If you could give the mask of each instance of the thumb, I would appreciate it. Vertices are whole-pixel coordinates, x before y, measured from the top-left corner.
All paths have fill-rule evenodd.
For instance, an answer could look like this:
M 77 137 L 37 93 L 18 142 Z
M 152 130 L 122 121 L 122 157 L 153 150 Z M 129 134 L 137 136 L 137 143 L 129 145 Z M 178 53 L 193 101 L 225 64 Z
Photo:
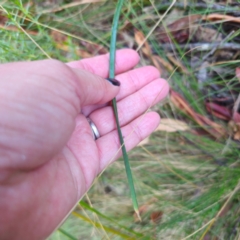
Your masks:
M 118 80 L 114 79 L 105 79 L 99 76 L 95 75 L 94 74 L 81 69 L 77 69 L 75 68 L 70 70 L 74 73 L 74 80 L 76 85 L 76 89 L 79 99 L 80 99 L 81 107 L 89 105 L 99 104 L 103 104 L 110 101 L 111 100 L 118 94 L 119 90 L 120 83 Z

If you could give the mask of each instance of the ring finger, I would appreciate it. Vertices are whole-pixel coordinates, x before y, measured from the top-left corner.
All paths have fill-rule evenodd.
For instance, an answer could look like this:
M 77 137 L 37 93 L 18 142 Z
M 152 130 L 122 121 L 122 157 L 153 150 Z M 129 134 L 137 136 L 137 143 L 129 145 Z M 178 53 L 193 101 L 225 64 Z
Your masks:
M 134 93 L 122 99 L 117 103 L 120 126 L 124 126 L 142 114 L 152 106 L 166 97 L 169 89 L 168 84 L 164 79 L 156 79 L 140 89 Z M 102 136 L 116 129 L 115 117 L 111 106 L 107 106 L 96 110 L 91 113 L 89 117 L 96 126 L 101 136 Z
M 146 66 L 136 69 L 117 75 L 115 78 L 121 82 L 120 90 L 117 96 L 116 97 L 117 101 L 118 101 L 132 94 L 151 82 L 156 79 L 160 77 L 160 73 L 159 72 L 155 67 L 151 66 Z M 106 105 L 97 105 L 84 107 L 81 112 L 86 116 L 87 116 L 94 111 L 108 105 L 109 104 L 104 104 Z

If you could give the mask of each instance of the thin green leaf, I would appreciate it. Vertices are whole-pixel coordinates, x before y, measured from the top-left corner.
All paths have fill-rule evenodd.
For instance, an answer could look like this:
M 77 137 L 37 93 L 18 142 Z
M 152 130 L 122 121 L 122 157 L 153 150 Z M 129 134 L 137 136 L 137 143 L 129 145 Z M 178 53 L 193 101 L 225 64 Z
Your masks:
M 142 238 L 143 234 L 139 233 L 134 231 L 129 228 L 126 227 L 121 224 L 120 224 L 116 221 L 113 220 L 113 218 L 107 216 L 100 212 L 96 209 L 92 207 L 88 204 L 83 201 L 79 202 L 79 205 L 84 208 L 96 214 L 104 219 L 108 220 L 109 221 L 115 225 L 116 225 L 121 228 L 137 236 L 141 236 Z
M 62 233 L 62 234 L 66 236 L 70 239 L 75 240 L 76 240 L 78 239 L 74 237 L 70 234 L 64 230 L 60 228 L 57 230 Z
M 91 224 L 95 227 L 100 229 L 104 229 L 104 231 L 117 235 L 123 238 L 124 239 L 135 239 L 134 237 L 130 237 L 129 235 L 123 233 L 116 229 L 109 227 L 105 226 L 102 224 L 98 222 L 94 221 L 87 217 L 82 215 L 83 214 L 78 213 L 74 211 L 73 213 L 72 211 L 72 215 L 76 216 L 76 217 L 81 219 Z
M 138 204 L 134 186 L 132 174 L 126 149 L 124 141 L 122 135 L 119 122 L 117 106 L 116 100 L 115 97 L 112 101 L 112 104 L 116 121 L 118 133 L 120 141 L 122 148 L 123 157 L 127 176 L 129 184 L 130 191 L 134 209 L 139 218 L 140 218 L 138 208 Z M 109 78 L 114 78 L 115 76 L 115 63 L 116 43 L 118 24 L 119 18 L 122 6 L 123 6 L 124 0 L 119 0 L 117 4 L 116 9 L 113 20 L 112 29 L 111 41 L 110 48 L 110 63 L 109 74 Z

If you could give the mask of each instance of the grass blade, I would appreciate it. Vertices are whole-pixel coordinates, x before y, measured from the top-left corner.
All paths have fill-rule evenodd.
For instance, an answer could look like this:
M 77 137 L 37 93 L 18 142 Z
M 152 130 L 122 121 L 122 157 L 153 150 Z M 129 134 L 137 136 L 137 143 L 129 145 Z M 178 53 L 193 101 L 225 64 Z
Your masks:
M 80 219 L 93 225 L 95 228 L 102 229 L 108 233 L 110 233 L 121 237 L 121 238 L 130 240 L 131 238 L 131 240 L 136 239 L 136 238 L 128 236 L 130 235 L 128 234 L 122 233 L 122 232 L 114 228 L 106 226 L 98 222 L 96 222 L 85 216 L 84 216 L 81 214 L 74 211 L 73 213 L 72 211 L 72 215 Z
M 76 240 L 78 239 L 74 237 L 70 234 L 64 230 L 60 228 L 59 227 L 58 231 L 67 237 L 72 240 Z
M 104 219 L 108 220 L 109 221 L 120 228 L 124 229 L 124 230 L 128 231 L 128 232 L 140 237 L 143 237 L 143 234 L 140 233 L 132 230 L 133 229 L 123 226 L 125 225 L 120 224 L 116 221 L 114 220 L 110 217 L 108 217 L 96 209 L 92 207 L 88 204 L 83 201 L 80 201 L 79 204 L 82 208 L 86 209 L 96 214 Z
M 139 218 L 140 218 L 139 212 L 138 209 L 138 204 L 135 191 L 132 174 L 126 149 L 119 123 L 117 105 L 115 97 L 112 101 L 112 104 L 116 121 L 118 133 L 120 141 L 122 147 L 122 151 L 125 167 L 129 185 L 134 210 Z M 112 29 L 111 41 L 110 48 L 110 61 L 109 74 L 109 78 L 114 78 L 115 76 L 115 61 L 116 43 L 118 24 L 120 14 L 124 1 L 125 0 L 119 0 L 117 4 L 116 9 L 113 20 Z

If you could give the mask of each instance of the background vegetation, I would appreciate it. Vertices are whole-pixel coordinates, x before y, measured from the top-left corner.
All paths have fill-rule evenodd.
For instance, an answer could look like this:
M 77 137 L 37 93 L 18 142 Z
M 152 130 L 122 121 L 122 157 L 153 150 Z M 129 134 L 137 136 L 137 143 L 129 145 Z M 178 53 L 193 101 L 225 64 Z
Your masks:
M 152 136 L 129 153 L 142 219 L 141 223 L 134 215 L 122 159 L 113 164 L 97 179 L 89 192 L 63 225 L 49 239 L 189 239 L 240 239 L 240 198 L 239 189 L 240 167 L 239 149 L 240 131 L 239 98 L 240 82 L 240 29 L 240 7 L 238 1 L 233 0 L 211 1 L 184 0 L 174 1 L 135 0 L 125 2 L 121 16 L 117 47 L 138 49 L 141 59 L 140 65 L 153 64 L 162 72 L 162 76 L 168 80 L 172 89 L 167 101 L 153 108 L 161 114 L 163 122 Z M 36 60 L 51 57 L 65 62 L 88 57 L 108 52 L 110 40 L 110 32 L 116 1 L 92 0 L 78 1 L 56 0 L 13 0 L 0 2 L 0 62 L 27 60 Z

